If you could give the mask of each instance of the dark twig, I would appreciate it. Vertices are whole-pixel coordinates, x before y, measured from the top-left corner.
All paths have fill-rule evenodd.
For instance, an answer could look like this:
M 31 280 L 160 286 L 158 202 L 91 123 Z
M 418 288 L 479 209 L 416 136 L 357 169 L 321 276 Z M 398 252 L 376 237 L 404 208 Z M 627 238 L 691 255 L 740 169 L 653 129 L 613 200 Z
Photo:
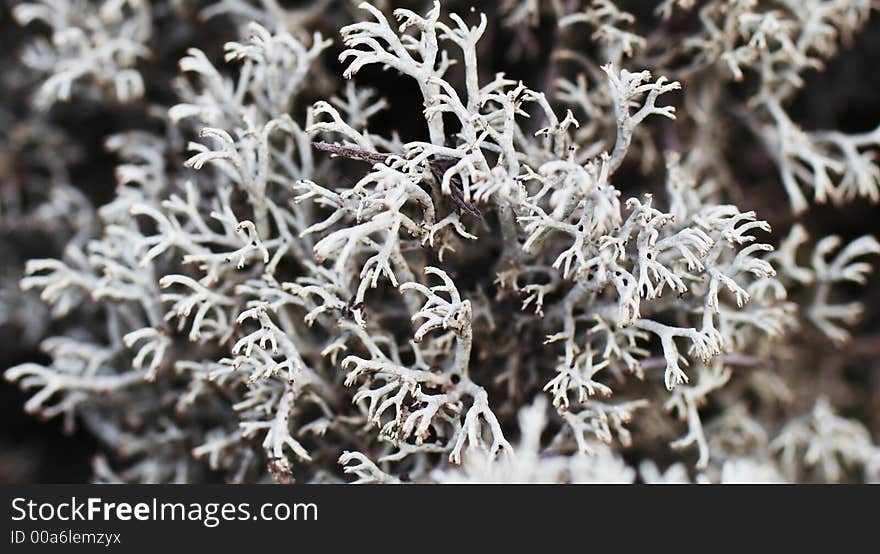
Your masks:
M 318 150 L 328 152 L 335 156 L 372 163 L 384 163 L 392 153 L 384 154 L 372 152 L 357 148 L 349 147 L 323 142 L 313 142 L 312 145 Z
M 390 156 L 395 155 L 390 153 L 377 153 L 358 148 L 344 146 L 323 142 L 313 142 L 312 145 L 318 150 L 327 152 L 335 156 L 367 162 L 373 164 L 386 162 Z M 465 213 L 478 219 L 482 219 L 482 213 L 468 201 L 464 197 L 460 182 L 456 177 L 451 183 L 449 198 L 454 206 L 456 212 L 460 214 Z M 436 156 L 428 162 L 432 175 L 437 183 L 441 183 L 445 173 L 455 162 L 455 158 L 444 156 Z

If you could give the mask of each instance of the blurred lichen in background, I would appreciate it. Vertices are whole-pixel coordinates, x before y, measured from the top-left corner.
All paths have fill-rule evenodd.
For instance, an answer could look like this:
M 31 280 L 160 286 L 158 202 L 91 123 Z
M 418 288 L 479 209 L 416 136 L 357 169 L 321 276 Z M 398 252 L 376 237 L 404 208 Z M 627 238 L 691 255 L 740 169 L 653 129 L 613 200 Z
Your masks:
M 0 159 L 0 248 L 6 261 L 0 280 L 0 315 L 7 379 L 24 392 L 24 412 L 59 422 L 92 457 L 93 480 L 136 482 L 786 482 L 880 480 L 880 343 L 877 281 L 880 119 L 873 73 L 879 39 L 872 0 L 737 0 L 444 2 L 261 1 L 44 0 L 7 5 L 2 32 L 20 47 L 3 53 Z M 0 446 L 3 480 L 75 479 L 52 471 L 51 431 L 18 449 Z M 35 426 L 18 418 L 4 440 Z M 25 469 L 40 455 L 49 469 Z

